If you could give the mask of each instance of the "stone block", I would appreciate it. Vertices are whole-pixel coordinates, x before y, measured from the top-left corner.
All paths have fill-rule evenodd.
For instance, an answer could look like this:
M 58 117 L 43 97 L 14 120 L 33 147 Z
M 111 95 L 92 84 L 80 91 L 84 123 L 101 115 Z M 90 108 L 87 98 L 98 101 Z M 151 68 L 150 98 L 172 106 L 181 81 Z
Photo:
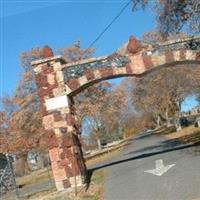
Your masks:
M 70 135 L 68 136 L 64 136 L 62 139 L 62 147 L 67 147 L 68 148 L 72 146 L 73 146 L 73 141 Z
M 62 169 L 57 169 L 56 167 L 55 171 L 52 166 L 52 168 L 55 181 L 60 181 L 64 180 L 68 178 L 67 175 L 65 167 L 61 168 Z
M 63 180 L 63 186 L 66 190 L 66 188 L 70 188 L 71 186 L 70 182 L 67 178 L 66 180 Z
M 43 119 L 43 124 L 44 128 L 48 130 L 53 129 L 54 125 L 54 118 L 53 114 L 49 114 L 51 115 L 44 116 Z
M 126 68 L 125 67 L 119 68 L 116 67 L 113 69 L 114 75 L 122 75 L 127 73 L 126 70 Z
M 44 86 L 48 87 L 49 85 L 48 81 L 47 80 L 47 76 L 42 74 L 41 72 L 39 75 L 38 73 L 35 77 L 35 80 L 38 86 L 40 87 L 44 87 Z
M 146 69 L 150 69 L 154 67 L 154 65 L 152 61 L 151 56 L 144 56 L 142 57 L 144 65 Z
M 41 65 L 37 65 L 37 67 L 34 67 L 34 71 L 37 75 L 38 74 L 42 72 L 42 66 Z
M 79 80 L 77 79 L 69 79 L 71 80 L 67 81 L 66 85 L 67 83 L 67 85 L 72 91 L 78 89 L 80 86 Z
M 68 126 L 72 126 L 75 125 L 76 121 L 76 119 L 74 115 L 70 114 L 66 114 L 66 118 L 67 124 Z
M 50 85 L 54 85 L 55 83 L 55 75 L 53 74 L 48 74 L 47 77 L 47 81 Z
M 56 79 L 58 83 L 62 83 L 63 82 L 64 84 L 64 79 L 63 72 L 61 71 L 57 71 L 56 74 Z
M 65 127 L 67 126 L 67 122 L 65 121 L 57 121 L 59 122 L 54 122 L 53 125 L 54 128 L 58 128 Z
M 51 110 L 53 110 L 64 107 L 68 107 L 69 105 L 68 101 L 68 97 L 65 95 L 61 96 L 60 96 L 48 99 L 45 100 L 46 104 L 46 107 L 48 111 Z
M 60 112 L 58 111 L 53 113 L 55 123 L 56 122 L 64 120 L 63 119 L 63 118 Z
M 132 70 L 131 66 L 132 65 L 128 64 L 126 66 L 126 73 L 128 74 L 132 74 L 133 73 Z
M 66 83 L 65 85 L 65 90 L 67 95 L 71 93 L 72 91 Z
M 166 63 L 165 59 L 165 55 L 163 54 L 158 56 L 152 55 L 151 58 L 152 62 L 155 67 L 162 65 L 164 65 Z
M 82 176 L 80 175 L 78 175 L 74 177 L 70 177 L 69 180 L 71 187 L 75 187 L 75 183 L 77 187 L 78 185 L 78 187 L 83 185 L 82 178 Z
M 145 64 L 144 66 L 143 60 L 141 56 L 142 55 L 136 55 L 134 56 L 130 56 L 131 63 L 130 64 L 132 71 L 133 74 L 141 74 L 146 71 Z
M 168 63 L 175 61 L 174 60 L 174 52 L 172 51 L 169 51 L 165 52 L 165 62 Z
M 65 188 L 63 182 L 64 181 L 55 181 L 55 186 L 56 184 L 57 191 L 63 191 Z
M 60 71 L 63 67 L 61 63 L 59 62 L 55 62 L 53 65 L 54 72 L 55 71 Z
M 179 51 L 180 56 L 179 54 L 180 57 L 180 60 L 185 60 L 186 58 L 186 50 L 182 49 L 180 50 Z
M 70 108 L 68 107 L 64 107 L 59 109 L 62 115 L 63 114 L 69 114 L 70 112 Z
M 65 87 L 63 86 L 59 86 L 56 88 L 52 90 L 54 91 L 52 91 L 54 96 L 56 97 L 57 96 L 62 96 L 66 94 L 65 89 Z
M 85 73 L 86 77 L 88 81 L 91 80 L 95 79 L 95 76 L 92 70 L 86 70 Z
M 135 54 L 141 51 L 142 50 L 142 46 L 139 40 L 137 40 L 137 38 L 133 36 L 132 35 L 129 39 L 128 46 L 127 44 L 127 49 L 128 53 L 133 54 Z
M 88 81 L 86 76 L 85 75 L 79 78 L 79 80 L 80 86 L 85 85 Z
M 101 74 L 99 70 L 96 70 L 92 73 L 94 73 L 95 79 L 100 79 L 101 78 Z
M 59 153 L 59 148 L 53 148 L 49 150 L 49 155 L 52 162 L 59 161 L 60 160 Z
M 101 69 L 99 70 L 101 74 L 101 77 L 104 78 L 112 76 L 114 73 L 113 74 L 113 69 L 111 68 L 103 68 L 105 69 Z
M 180 57 L 180 51 L 174 51 L 174 61 L 180 61 L 181 60 Z
M 186 60 L 196 60 L 196 52 L 189 50 L 187 50 L 186 53 Z
M 200 52 L 197 52 L 196 55 L 196 60 L 200 61 Z

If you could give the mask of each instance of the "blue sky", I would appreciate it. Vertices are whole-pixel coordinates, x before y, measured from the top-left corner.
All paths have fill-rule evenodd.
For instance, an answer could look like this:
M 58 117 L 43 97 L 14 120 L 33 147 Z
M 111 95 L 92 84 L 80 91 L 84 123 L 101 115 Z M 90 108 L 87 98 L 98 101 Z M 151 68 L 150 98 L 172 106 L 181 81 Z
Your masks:
M 82 47 L 86 49 L 89 45 L 119 12 L 128 1 L 120 0 L 111 0 L 107 1 L 99 0 L 74 0 L 68 1 L 64 0 L 60 1 L 48 0 L 36 0 L 32 1 L 16 0 L 1 0 L 1 14 L 0 18 L 1 30 L 0 67 L 1 65 L 0 86 L 0 96 L 7 94 L 12 94 L 15 88 L 17 83 L 20 79 L 21 70 L 19 56 L 21 52 L 31 49 L 32 47 L 43 46 L 47 44 L 54 48 L 66 47 L 72 44 L 77 40 L 81 40 Z M 133 12 L 131 10 L 131 4 L 120 17 L 94 46 L 96 50 L 95 56 L 105 55 L 113 52 L 125 43 L 132 34 L 140 38 L 144 32 L 148 31 L 154 27 L 155 22 L 153 14 L 150 10 Z M 189 101 L 194 101 L 194 99 Z

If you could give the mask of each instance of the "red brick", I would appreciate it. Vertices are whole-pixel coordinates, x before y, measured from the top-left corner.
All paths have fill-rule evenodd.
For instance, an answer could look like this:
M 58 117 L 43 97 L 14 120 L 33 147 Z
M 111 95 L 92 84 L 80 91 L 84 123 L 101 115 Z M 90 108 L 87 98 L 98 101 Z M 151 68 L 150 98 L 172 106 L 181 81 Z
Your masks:
M 50 96 L 48 97 L 53 98 L 54 97 L 53 93 L 53 89 L 58 87 L 58 85 L 56 84 L 52 85 L 45 86 L 46 88 L 45 89 L 41 87 L 38 89 L 38 96 L 42 97 L 45 96 Z
M 60 157 L 63 161 L 66 157 L 66 156 L 65 152 L 61 152 L 63 153 L 60 153 Z
M 126 66 L 126 70 L 127 74 L 132 74 L 132 70 L 130 64 L 127 64 Z
M 54 134 L 50 136 L 49 141 L 49 148 L 51 149 L 57 147 L 58 147 L 58 140 Z
M 174 56 L 173 51 L 169 51 L 165 53 L 165 59 L 166 63 L 171 62 L 175 61 L 174 60 Z
M 73 176 L 74 174 L 75 176 L 80 174 L 80 167 L 78 163 L 77 158 L 76 160 L 73 156 L 73 158 L 71 158 L 72 168 L 73 172 Z
M 65 179 L 67 179 L 67 175 L 65 167 L 61 168 L 63 169 L 53 169 L 53 173 L 55 181 L 61 181 Z
M 39 88 L 38 91 L 38 96 L 41 97 L 47 96 L 52 97 L 53 97 L 53 92 L 51 88 L 49 87 L 46 88 L 48 89 Z
M 68 136 L 63 136 L 62 141 L 62 147 L 69 147 L 73 146 L 73 141 L 70 135 L 66 135 Z
M 142 57 L 144 65 L 146 69 L 150 69 L 154 66 L 152 61 L 151 56 L 144 56 Z
M 57 161 L 61 160 L 60 159 L 59 153 L 59 149 L 57 148 L 53 148 L 49 150 L 49 155 L 52 162 Z
M 63 187 L 65 188 L 69 188 L 71 185 L 68 179 L 62 181 L 63 183 Z
M 113 76 L 114 72 L 113 74 L 113 69 L 111 68 L 103 68 L 105 69 L 101 69 L 99 70 L 103 79 L 105 77 Z
M 47 76 L 46 75 L 38 74 L 35 76 L 35 80 L 37 84 L 37 86 L 42 87 L 47 87 L 49 84 L 47 80 Z
M 180 60 L 185 60 L 186 58 L 186 50 L 182 49 L 180 51 Z
M 63 119 L 63 118 L 60 112 L 56 112 L 52 115 L 54 116 L 54 121 L 56 122 L 64 120 Z
M 138 41 L 136 37 L 132 36 L 129 38 L 128 46 L 127 44 L 127 49 L 128 53 L 135 54 L 141 51 L 142 50 L 142 46 L 140 42 L 141 41 Z
M 200 52 L 197 52 L 196 55 L 196 60 L 200 60 Z
M 48 45 L 46 46 L 42 49 L 43 58 L 47 58 L 55 56 L 54 55 L 52 50 Z
M 76 124 L 76 120 L 74 115 L 70 114 L 66 114 L 66 120 L 68 125 L 71 126 L 72 126 Z
M 80 87 L 80 83 L 79 83 L 78 79 L 70 79 L 70 80 L 66 82 L 68 83 L 66 83 L 68 87 L 72 90 L 75 90 L 79 88 Z
M 43 117 L 47 115 L 48 115 L 48 111 L 47 111 L 45 106 L 41 106 L 41 112 Z
M 63 152 L 66 156 L 68 158 L 73 156 L 71 149 L 72 148 L 69 148 L 63 147 Z
M 42 66 L 42 72 L 41 73 L 46 75 L 50 73 L 54 72 L 53 67 L 54 66 L 51 66 L 47 63 L 46 65 Z
M 94 74 L 92 70 L 87 70 L 86 69 L 85 74 L 87 78 L 87 80 L 91 80 L 95 79 L 95 78 Z
M 51 159 L 51 166 L 53 170 L 58 170 L 62 168 L 59 164 L 59 161 L 52 161 Z
M 66 166 L 70 164 L 70 163 L 69 159 L 62 159 L 62 161 L 61 159 L 59 163 L 60 165 L 61 166 Z M 63 153 L 62 152 L 62 154 L 63 154 Z
M 68 166 L 65 166 L 65 172 L 67 177 L 70 178 L 68 177 L 73 177 L 75 175 L 74 171 L 75 170 Z

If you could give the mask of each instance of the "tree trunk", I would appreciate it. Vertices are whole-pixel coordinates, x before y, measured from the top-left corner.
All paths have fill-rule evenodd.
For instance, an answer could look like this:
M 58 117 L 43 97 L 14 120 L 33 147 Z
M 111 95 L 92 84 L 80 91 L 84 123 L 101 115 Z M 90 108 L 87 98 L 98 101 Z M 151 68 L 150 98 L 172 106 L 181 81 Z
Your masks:
M 98 151 L 99 150 L 101 150 L 102 149 L 101 142 L 100 138 L 97 138 Z
M 177 102 L 178 112 L 177 111 L 178 118 L 177 116 L 178 120 L 178 123 L 176 129 L 178 131 L 180 131 L 182 129 L 180 121 L 181 113 L 181 101 L 177 101 L 176 104 Z
M 176 125 L 176 131 L 179 131 L 183 128 L 181 126 L 179 116 L 176 121 L 175 127 Z
M 167 127 L 171 126 L 170 125 L 169 117 L 168 112 L 168 106 L 165 111 L 165 115 Z
M 160 117 L 161 116 L 157 115 L 157 121 L 156 119 L 157 124 L 157 128 L 161 127 L 160 126 Z

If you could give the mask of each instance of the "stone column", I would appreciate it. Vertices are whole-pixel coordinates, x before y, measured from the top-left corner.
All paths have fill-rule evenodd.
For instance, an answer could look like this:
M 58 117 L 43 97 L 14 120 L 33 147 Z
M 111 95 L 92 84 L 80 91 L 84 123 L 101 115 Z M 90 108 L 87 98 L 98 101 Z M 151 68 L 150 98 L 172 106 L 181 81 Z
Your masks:
M 86 169 L 81 149 L 81 145 L 79 139 L 79 127 L 77 123 L 74 106 L 73 99 L 67 96 L 65 86 L 63 79 L 62 68 L 63 61 L 61 57 L 57 56 L 58 57 L 50 57 L 37 61 L 32 62 L 34 69 L 36 75 L 35 76 L 36 83 L 38 87 L 38 94 L 40 98 L 41 102 L 41 109 L 43 116 L 43 125 L 45 129 L 46 133 L 49 138 L 49 153 L 51 161 L 51 164 L 56 186 L 59 191 L 69 188 L 82 185 L 85 179 Z

